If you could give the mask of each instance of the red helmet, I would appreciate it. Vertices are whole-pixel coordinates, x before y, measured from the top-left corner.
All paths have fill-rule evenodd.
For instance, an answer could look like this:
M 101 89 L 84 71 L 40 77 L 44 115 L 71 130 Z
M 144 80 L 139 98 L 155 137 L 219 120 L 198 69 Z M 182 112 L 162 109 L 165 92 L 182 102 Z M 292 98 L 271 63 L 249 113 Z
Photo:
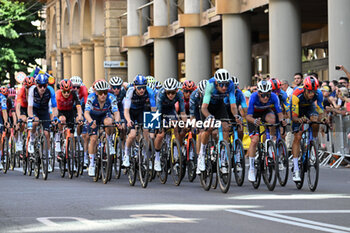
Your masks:
M 71 81 L 67 79 L 63 79 L 60 83 L 60 89 L 64 91 L 70 91 L 73 87 L 72 83 Z
M 0 93 L 6 96 L 8 95 L 8 88 L 4 86 L 3 85 L 0 89 Z
M 189 80 L 186 80 L 183 84 L 183 88 L 181 89 L 186 90 L 193 91 L 197 88 L 194 82 Z
M 313 76 L 307 76 L 304 80 L 304 89 L 311 90 L 317 91 L 316 90 L 318 89 L 319 83 L 317 79 Z
M 27 88 L 29 88 L 34 85 L 35 85 L 35 78 L 33 77 L 27 76 L 24 80 L 22 84 Z
M 270 80 L 272 88 L 273 91 L 278 90 L 280 89 L 281 85 L 281 84 L 280 80 L 276 79 L 277 78 L 274 78 L 270 79 Z

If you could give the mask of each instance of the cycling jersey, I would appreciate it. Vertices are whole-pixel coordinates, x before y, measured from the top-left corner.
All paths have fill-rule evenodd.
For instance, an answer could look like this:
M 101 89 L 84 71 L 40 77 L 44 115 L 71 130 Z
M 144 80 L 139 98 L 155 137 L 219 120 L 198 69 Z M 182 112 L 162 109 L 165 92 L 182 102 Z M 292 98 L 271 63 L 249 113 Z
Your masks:
M 16 102 L 17 103 L 15 104 L 20 103 L 21 107 L 26 108 L 28 107 L 28 102 L 26 92 L 26 88 L 24 86 L 20 88 L 17 96 Z
M 323 113 L 324 108 L 323 105 L 323 96 L 321 91 L 319 90 L 318 89 L 314 96 L 311 100 L 307 100 L 304 95 L 304 90 L 306 90 L 302 87 L 298 87 L 298 88 L 294 90 L 292 97 L 291 104 L 291 113 L 293 117 L 299 117 L 299 113 L 303 112 L 298 109 L 313 108 L 315 105 L 315 101 L 317 101 L 317 105 L 315 110 L 316 110 L 318 114 Z
M 28 106 L 32 106 L 34 108 L 38 109 L 38 111 L 44 112 L 49 110 L 49 102 L 51 102 L 52 109 L 53 108 L 57 107 L 57 105 L 55 93 L 54 89 L 50 86 L 48 86 L 42 96 L 39 95 L 38 88 L 35 86 L 31 86 L 33 87 L 30 87 L 28 95 Z
M 157 108 L 161 113 L 165 113 L 167 111 L 175 111 L 175 103 L 178 102 L 179 102 L 180 112 L 184 112 L 185 111 L 184 102 L 184 97 L 182 91 L 180 91 L 180 90 L 176 92 L 176 95 L 173 100 L 171 100 L 167 97 L 166 92 L 167 91 L 163 88 L 161 88 L 157 96 L 156 104 Z
M 243 93 L 240 89 L 236 89 L 235 94 L 237 109 L 240 105 L 244 110 L 244 108 L 248 108 L 247 107 L 246 99 Z M 226 97 L 224 100 L 225 104 L 229 105 L 229 98 Z
M 57 90 L 56 92 L 57 106 L 58 110 L 61 111 L 67 111 L 74 110 L 75 112 L 75 107 L 79 105 L 80 107 L 80 104 L 77 92 L 73 90 L 70 94 L 68 98 L 64 98 L 61 90 Z
M 234 104 L 236 103 L 235 92 L 235 87 L 233 82 L 232 81 L 232 80 L 229 81 L 229 85 L 225 93 L 222 93 L 218 91 L 216 86 L 215 83 L 215 78 L 211 78 L 208 82 L 206 87 L 204 96 L 203 101 L 203 103 L 209 104 L 215 104 L 219 102 L 219 101 L 223 101 L 227 96 L 229 98 L 229 102 L 230 104 Z
M 285 110 L 287 112 L 291 111 L 290 110 L 290 104 L 287 93 L 284 91 L 282 90 L 277 91 L 279 92 L 273 92 L 279 97 L 280 103 L 282 103 L 284 104 L 280 106 L 284 108 L 282 109 Z
M 117 101 L 115 97 L 115 96 L 109 93 L 107 95 L 106 102 L 105 102 L 103 107 L 101 108 L 99 103 L 98 101 L 98 97 L 96 93 L 93 93 L 88 96 L 85 111 L 89 112 L 91 117 L 95 120 L 94 118 L 98 118 L 103 116 L 111 110 L 113 114 L 114 113 L 118 111 L 118 109 Z
M 142 96 L 138 95 L 135 90 L 135 87 L 130 87 L 126 93 L 124 107 L 124 109 L 143 109 L 148 102 L 150 105 L 150 107 L 156 107 L 155 99 L 153 90 L 151 88 L 147 87 L 146 86 L 146 90 Z
M 79 99 L 84 101 L 85 102 L 81 104 L 86 104 L 88 97 L 88 91 L 86 86 L 82 85 L 81 85 L 79 89 Z
M 202 97 L 198 89 L 196 89 L 191 93 L 189 107 L 190 105 L 189 112 L 191 117 L 194 116 L 198 121 L 200 118 L 200 110 L 202 101 Z
M 258 94 L 258 92 L 254 92 L 251 96 L 250 98 L 248 110 L 247 114 L 250 115 L 252 115 L 257 112 L 263 112 L 269 109 L 275 109 L 273 110 L 277 113 L 281 113 L 282 111 L 280 104 L 279 98 L 278 97 L 275 93 L 271 93 L 271 95 L 267 103 L 265 103 L 265 104 L 260 101 Z

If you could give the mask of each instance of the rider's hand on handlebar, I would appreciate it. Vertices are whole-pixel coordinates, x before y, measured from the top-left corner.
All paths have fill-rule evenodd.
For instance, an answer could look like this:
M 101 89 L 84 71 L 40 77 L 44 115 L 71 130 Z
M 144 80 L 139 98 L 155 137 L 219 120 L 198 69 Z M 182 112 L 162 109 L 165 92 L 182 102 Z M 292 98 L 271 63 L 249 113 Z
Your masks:
M 94 129 L 97 127 L 96 122 L 95 120 L 91 122 L 90 125 L 91 128 Z
M 132 122 L 131 120 L 127 122 L 127 127 L 129 127 L 129 128 L 133 126 L 133 120 Z
M 284 118 L 281 122 L 283 127 L 285 127 L 287 124 L 286 120 Z
M 258 126 L 261 124 L 261 118 L 256 118 L 254 122 L 255 125 Z

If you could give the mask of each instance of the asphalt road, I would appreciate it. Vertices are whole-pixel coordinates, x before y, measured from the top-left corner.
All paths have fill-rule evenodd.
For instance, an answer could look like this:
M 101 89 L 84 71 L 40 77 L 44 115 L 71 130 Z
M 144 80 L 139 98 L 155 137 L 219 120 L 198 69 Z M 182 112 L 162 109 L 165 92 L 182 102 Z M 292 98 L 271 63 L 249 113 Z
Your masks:
M 228 194 L 223 194 L 219 189 L 204 191 L 201 187 L 197 178 L 194 183 L 189 183 L 186 177 L 179 187 L 174 186 L 170 177 L 167 184 L 163 185 L 156 179 L 145 189 L 141 188 L 140 183 L 136 183 L 136 187 L 130 187 L 126 176 L 122 176 L 118 181 L 114 179 L 107 184 L 93 182 L 85 173 L 82 177 L 70 179 L 60 177 L 58 171 L 50 174 L 47 181 L 33 177 L 23 176 L 19 169 L 0 175 L 0 232 L 157 232 L 161 233 L 174 232 L 250 232 L 350 232 L 350 169 L 338 168 L 339 169 L 322 168 L 320 174 L 320 180 L 317 192 L 311 193 L 306 186 L 301 190 L 297 190 L 291 178 L 286 187 L 277 186 L 273 192 L 268 191 L 263 183 L 258 190 L 253 189 L 252 185 L 246 181 L 242 187 L 237 187 L 233 181 Z

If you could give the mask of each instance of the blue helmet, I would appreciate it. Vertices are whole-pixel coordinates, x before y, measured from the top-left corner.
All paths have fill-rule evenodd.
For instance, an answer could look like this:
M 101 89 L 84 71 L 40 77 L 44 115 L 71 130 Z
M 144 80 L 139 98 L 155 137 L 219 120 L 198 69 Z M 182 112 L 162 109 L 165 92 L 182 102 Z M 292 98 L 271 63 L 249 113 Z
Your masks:
M 44 84 L 48 84 L 48 76 L 44 74 L 41 74 L 41 73 L 37 75 L 35 79 L 36 79 L 36 83 L 39 84 L 43 85 Z
M 144 76 L 140 75 L 137 75 L 134 80 L 134 85 L 147 85 L 147 80 Z

